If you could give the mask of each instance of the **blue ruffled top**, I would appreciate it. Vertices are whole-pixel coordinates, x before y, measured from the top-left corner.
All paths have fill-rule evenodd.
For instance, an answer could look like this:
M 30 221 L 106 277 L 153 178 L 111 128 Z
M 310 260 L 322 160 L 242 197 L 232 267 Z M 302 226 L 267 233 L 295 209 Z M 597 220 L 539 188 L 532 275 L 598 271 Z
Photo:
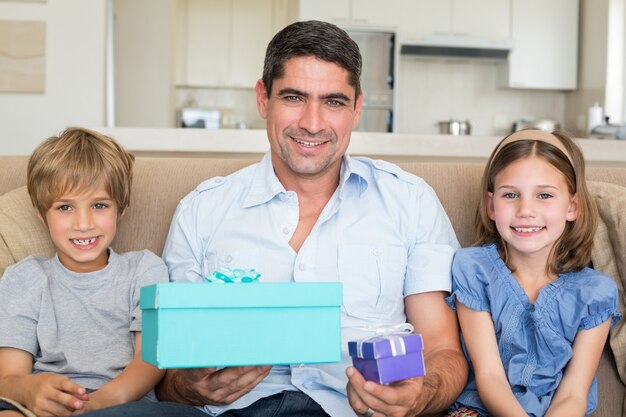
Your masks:
M 586 268 L 580 271 L 562 274 L 555 280 L 542 288 L 536 301 L 532 304 L 521 286 L 500 257 L 496 245 L 491 244 L 480 247 L 463 248 L 457 251 L 453 263 L 453 287 L 451 296 L 445 300 L 455 310 L 455 300 L 476 311 L 488 311 L 492 316 L 499 350 L 506 374 L 516 397 L 530 416 L 543 416 L 547 410 L 569 360 L 572 356 L 572 345 L 578 330 L 594 328 L 612 317 L 611 327 L 622 317 L 618 309 L 618 295 L 617 286 L 611 278 L 591 268 Z M 479 397 L 472 367 L 470 361 L 470 376 L 464 390 L 453 407 L 466 406 L 488 415 Z M 595 377 L 587 399 L 587 415 L 595 409 L 597 402 L 597 382 Z

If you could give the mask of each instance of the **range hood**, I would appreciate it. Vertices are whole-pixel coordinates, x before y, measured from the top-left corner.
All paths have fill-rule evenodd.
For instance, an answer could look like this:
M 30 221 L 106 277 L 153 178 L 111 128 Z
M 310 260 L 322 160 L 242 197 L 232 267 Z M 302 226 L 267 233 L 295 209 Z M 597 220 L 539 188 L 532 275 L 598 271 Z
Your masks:
M 428 57 L 440 57 L 488 59 L 502 60 L 506 59 L 513 45 L 511 41 L 505 40 L 499 41 L 489 40 L 459 36 L 433 36 L 417 40 L 408 40 L 401 42 L 400 51 L 401 55 L 408 55 Z

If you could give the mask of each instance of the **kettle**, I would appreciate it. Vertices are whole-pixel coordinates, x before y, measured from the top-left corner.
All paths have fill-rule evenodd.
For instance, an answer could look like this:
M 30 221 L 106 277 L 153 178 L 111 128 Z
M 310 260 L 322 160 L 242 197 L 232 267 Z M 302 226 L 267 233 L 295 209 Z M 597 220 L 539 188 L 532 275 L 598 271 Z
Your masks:
M 538 120 L 533 120 L 519 119 L 513 123 L 511 133 L 524 129 L 530 128 L 542 130 L 549 132 L 551 132 L 561 129 L 560 123 L 553 120 L 546 119 Z
M 471 131 L 471 125 L 469 121 L 463 121 L 451 119 L 447 121 L 440 121 L 438 122 L 440 134 L 459 135 L 470 135 Z

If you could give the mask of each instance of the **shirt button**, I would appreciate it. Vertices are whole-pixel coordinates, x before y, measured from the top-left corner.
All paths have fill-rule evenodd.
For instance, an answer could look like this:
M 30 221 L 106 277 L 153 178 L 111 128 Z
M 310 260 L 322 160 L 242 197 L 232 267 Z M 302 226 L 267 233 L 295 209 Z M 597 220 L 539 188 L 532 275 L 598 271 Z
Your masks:
M 372 252 L 374 256 L 380 256 L 381 254 L 381 250 L 377 249 L 374 249 Z
M 288 235 L 289 233 L 289 229 L 285 227 L 284 229 L 283 227 L 283 231 L 282 229 L 283 234 Z
M 220 184 L 223 180 L 221 178 L 217 178 L 216 180 L 215 178 L 215 183 Z
M 225 262 L 228 263 L 232 262 L 233 259 L 231 255 L 228 255 L 227 257 L 226 255 Z
M 304 271 L 306 269 L 306 265 L 304 264 L 300 264 L 299 266 L 299 270 L 302 271 Z

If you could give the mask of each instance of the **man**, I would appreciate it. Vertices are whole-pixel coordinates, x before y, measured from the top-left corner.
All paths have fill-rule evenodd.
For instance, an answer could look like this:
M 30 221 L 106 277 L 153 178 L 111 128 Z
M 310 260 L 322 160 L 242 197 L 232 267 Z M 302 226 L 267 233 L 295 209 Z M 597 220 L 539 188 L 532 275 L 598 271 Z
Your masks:
M 268 45 L 262 79 L 255 85 L 259 114 L 266 119 L 270 149 L 261 162 L 226 177 L 207 180 L 181 201 L 174 217 L 163 255 L 173 281 L 200 281 L 222 267 L 255 268 L 265 281 L 339 281 L 343 283 L 342 328 L 343 362 L 339 364 L 245 367 L 168 370 L 156 393 L 173 416 L 202 416 L 200 410 L 182 404 L 200 406 L 210 415 L 237 416 L 389 416 L 407 416 L 429 414 L 446 409 L 461 391 L 467 378 L 467 365 L 460 347 L 456 317 L 443 300 L 451 286 L 450 263 L 458 244 L 449 221 L 434 193 L 422 180 L 386 162 L 347 156 L 351 130 L 357 125 L 363 103 L 360 88 L 361 57 L 357 46 L 344 31 L 326 22 L 297 22 L 280 31 Z M 352 367 L 345 351 L 349 340 L 373 335 L 365 329 L 408 322 L 424 337 L 427 375 L 386 386 L 367 381 Z M 161 415 L 152 410 L 141 413 L 117 413 L 124 416 Z

